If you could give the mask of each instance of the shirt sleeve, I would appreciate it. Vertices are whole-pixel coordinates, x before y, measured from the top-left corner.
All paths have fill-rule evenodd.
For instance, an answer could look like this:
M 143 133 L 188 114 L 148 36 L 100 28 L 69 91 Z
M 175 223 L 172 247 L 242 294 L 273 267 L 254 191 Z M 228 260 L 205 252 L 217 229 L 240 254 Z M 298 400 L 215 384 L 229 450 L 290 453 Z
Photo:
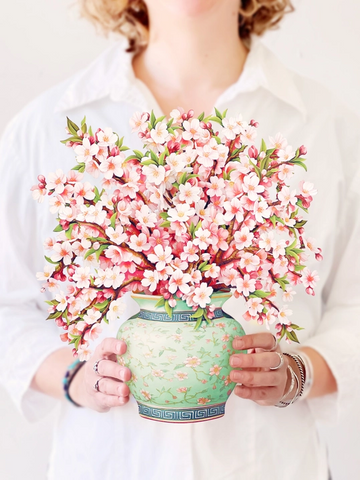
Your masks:
M 13 120 L 0 141 L 0 176 L 1 180 L 0 197 L 1 246 L 0 265 L 0 344 L 1 358 L 0 381 L 12 398 L 18 408 L 28 420 L 33 421 L 41 418 L 58 403 L 58 401 L 30 388 L 31 381 L 38 368 L 48 355 L 60 348 L 64 348 L 64 344 L 60 341 L 57 329 L 53 322 L 46 322 L 47 312 L 44 295 L 40 293 L 41 284 L 37 280 L 35 274 L 43 269 L 44 263 L 42 243 L 39 232 L 39 227 L 45 207 L 39 205 L 31 198 L 30 185 L 36 182 L 32 169 L 36 170 L 36 166 L 31 167 L 31 159 L 34 155 L 31 145 L 18 131 Z
M 343 200 L 340 206 L 338 215 L 334 212 L 333 229 L 336 240 L 335 255 L 331 273 L 323 294 L 324 306 L 322 319 L 314 335 L 301 344 L 312 348 L 322 355 L 328 364 L 336 380 L 338 389 L 336 393 L 317 398 L 306 400 L 315 418 L 319 421 L 329 423 L 337 422 L 342 413 L 353 407 L 355 403 L 360 397 L 360 288 L 360 169 L 359 154 L 360 150 L 359 139 L 360 126 L 357 118 L 349 112 L 344 113 L 338 117 L 336 124 L 344 169 L 345 187 L 343 191 Z

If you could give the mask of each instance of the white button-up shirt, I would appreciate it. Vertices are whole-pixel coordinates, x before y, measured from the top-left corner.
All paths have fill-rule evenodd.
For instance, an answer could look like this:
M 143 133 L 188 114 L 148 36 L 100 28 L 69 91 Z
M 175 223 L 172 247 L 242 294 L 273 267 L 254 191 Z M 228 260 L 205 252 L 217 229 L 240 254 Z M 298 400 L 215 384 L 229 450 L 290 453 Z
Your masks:
M 261 42 L 255 39 L 240 78 L 221 95 L 215 106 L 223 110 L 229 107 L 229 116 L 241 113 L 246 120 L 254 119 L 259 122 L 259 141 L 281 131 L 294 147 L 305 144 L 308 150 L 308 174 L 299 168 L 294 180 L 306 179 L 314 183 L 319 192 L 311 206 L 307 232 L 323 248 L 324 262 L 309 261 L 309 268 L 318 270 L 320 278 L 315 297 L 309 296 L 299 287 L 292 306 L 294 322 L 306 328 L 298 332 L 301 344 L 311 346 L 326 359 L 337 380 L 338 393 L 317 399 L 300 401 L 288 408 L 262 407 L 231 394 L 223 418 L 203 423 L 180 425 L 159 423 L 139 418 L 134 398 L 125 406 L 113 409 L 105 414 L 75 407 L 65 400 L 60 402 L 30 389 L 30 382 L 38 367 L 50 353 L 62 346 L 56 326 L 46 320 L 46 305 L 35 275 L 44 265 L 42 241 L 53 233 L 54 218 L 49 212 L 47 202 L 38 204 L 32 200 L 30 190 L 39 173 L 47 174 L 60 168 L 65 172 L 74 165 L 74 153 L 58 142 L 65 136 L 66 115 L 78 123 L 85 114 L 93 129 L 109 126 L 126 139 L 125 143 L 134 148 L 141 148 L 141 141 L 130 132 L 129 119 L 135 111 L 153 111 L 160 116 L 160 109 L 148 88 L 134 76 L 130 54 L 126 53 L 123 42 L 114 45 L 86 69 L 42 95 L 24 109 L 9 125 L 3 136 L 0 149 L 0 243 L 0 321 L 1 381 L 24 414 L 33 421 L 58 404 L 58 416 L 48 476 L 52 480 L 140 480 L 279 480 L 328 479 L 325 447 L 320 444 L 315 425 L 317 419 L 337 419 L 340 411 L 359 398 L 360 338 L 360 217 L 359 122 L 353 115 L 342 109 L 322 87 L 287 70 Z M 262 327 L 246 323 L 242 318 L 243 300 L 230 299 L 224 309 L 241 322 L 247 333 L 259 331 Z M 132 299 L 127 299 L 128 308 L 123 321 L 137 310 Z M 120 323 L 106 327 L 104 335 L 113 337 Z

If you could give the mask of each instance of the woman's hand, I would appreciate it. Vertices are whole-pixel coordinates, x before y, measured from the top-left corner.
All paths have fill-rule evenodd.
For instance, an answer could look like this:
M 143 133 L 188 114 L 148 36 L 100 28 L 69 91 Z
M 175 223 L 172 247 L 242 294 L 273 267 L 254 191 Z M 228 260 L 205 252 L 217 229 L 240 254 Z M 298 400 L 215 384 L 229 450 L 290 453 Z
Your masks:
M 258 333 L 235 338 L 233 342 L 233 348 L 237 350 L 248 350 L 248 354 L 233 354 L 230 358 L 230 365 L 235 368 L 230 373 L 230 379 L 234 382 L 241 384 L 236 386 L 234 392 L 238 396 L 245 399 L 251 399 L 260 405 L 269 406 L 275 405 L 283 396 L 290 386 L 291 377 L 288 373 L 288 358 L 283 355 L 283 363 L 279 368 L 271 370 L 271 368 L 275 368 L 281 364 L 281 350 L 278 344 L 275 348 L 275 337 L 270 333 Z M 290 397 L 294 396 L 294 392 L 291 392 Z
M 93 355 L 78 372 L 71 383 L 69 393 L 71 398 L 80 405 L 101 412 L 107 412 L 111 407 L 123 406 L 128 402 L 130 392 L 129 387 L 123 382 L 131 380 L 131 371 L 126 367 L 121 366 L 117 362 L 116 355 L 123 355 L 126 351 L 126 345 L 123 341 L 112 338 L 105 338 L 97 347 Z M 94 365 L 98 360 L 98 375 L 94 369 Z M 95 388 L 95 385 L 98 380 L 98 392 Z

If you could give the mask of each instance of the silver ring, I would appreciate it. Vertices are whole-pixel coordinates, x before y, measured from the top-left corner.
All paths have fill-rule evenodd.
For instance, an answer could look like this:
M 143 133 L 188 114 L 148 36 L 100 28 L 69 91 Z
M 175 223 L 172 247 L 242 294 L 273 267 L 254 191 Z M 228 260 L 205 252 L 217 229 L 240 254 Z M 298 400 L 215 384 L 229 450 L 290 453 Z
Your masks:
M 102 359 L 101 359 L 97 361 L 96 361 L 93 366 L 93 369 L 97 375 L 101 375 L 100 374 L 98 370 L 98 366 Z
M 272 334 L 274 340 L 274 344 L 272 348 L 269 350 L 266 351 L 270 352 L 274 352 L 276 350 L 277 346 L 277 342 L 276 337 Z
M 278 352 L 273 352 L 278 355 L 280 359 L 280 362 L 278 366 L 274 367 L 270 367 L 270 370 L 276 370 L 280 368 L 283 364 L 284 362 L 284 358 L 283 354 Z
M 100 392 L 99 387 L 99 383 L 102 377 L 98 379 L 94 385 L 94 387 L 93 387 L 96 392 Z

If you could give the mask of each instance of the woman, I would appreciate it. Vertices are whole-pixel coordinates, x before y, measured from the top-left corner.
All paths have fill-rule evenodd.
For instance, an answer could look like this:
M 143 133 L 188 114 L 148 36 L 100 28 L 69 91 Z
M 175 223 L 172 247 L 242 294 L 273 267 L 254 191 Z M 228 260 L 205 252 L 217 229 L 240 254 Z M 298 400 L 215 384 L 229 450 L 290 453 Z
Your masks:
M 72 168 L 73 155 L 58 144 L 66 114 L 76 121 L 85 115 L 93 127 L 110 125 L 131 140 L 133 149 L 141 147 L 140 140 L 130 136 L 128 120 L 136 110 L 168 114 L 176 106 L 209 114 L 215 106 L 260 122 L 259 135 L 265 138 L 280 131 L 295 145 L 305 143 L 309 151 L 309 176 L 319 190 L 307 231 L 323 247 L 325 262 L 309 268 L 319 270 L 321 280 L 314 298 L 298 290 L 293 305 L 295 321 L 306 328 L 299 333 L 301 345 L 299 350 L 313 379 L 307 398 L 285 408 L 273 407 L 281 400 L 289 404 L 294 396 L 294 390 L 287 394 L 291 380 L 287 366 L 291 365 L 300 382 L 300 368 L 291 356 L 279 365 L 279 355 L 288 345 L 274 346 L 274 336 L 257 326 L 244 325 L 248 334 L 240 347 L 253 349 L 251 355 L 234 355 L 231 360 L 233 381 L 239 383 L 229 400 L 225 417 L 220 420 L 183 426 L 144 421 L 138 416 L 136 404 L 124 382 L 130 378 L 132 372 L 116 363 L 115 354 L 124 353 L 126 345 L 113 338 L 119 325 L 109 326 L 90 360 L 73 377 L 69 393 L 71 400 L 84 408 L 77 408 L 69 402 L 62 402 L 49 471 L 49 479 L 148 479 L 230 480 L 328 478 L 326 453 L 317 436 L 315 420 L 324 417 L 331 419 L 358 394 L 353 379 L 360 363 L 357 345 L 359 337 L 359 261 L 356 251 L 360 229 L 359 197 L 360 175 L 355 155 L 359 152 L 355 120 L 347 113 L 343 114 L 332 99 L 317 85 L 288 71 L 255 37 L 279 22 L 291 2 L 285 0 L 242 1 L 240 8 L 238 0 L 161 0 L 131 1 L 88 0 L 82 2 L 84 13 L 107 31 L 123 31 L 130 41 L 129 53 L 122 42 L 110 49 L 84 71 L 48 92 L 31 104 L 9 125 L 1 144 L 2 211 L 1 216 L 6 249 L 1 290 L 2 351 L 5 355 L 2 366 L 2 380 L 18 405 L 31 420 L 39 417 L 63 397 L 62 378 L 73 360 L 71 351 L 60 344 L 57 332 L 46 325 L 43 300 L 33 273 L 43 268 L 43 253 L 38 239 L 51 235 L 53 220 L 45 205 L 30 203 L 27 192 L 38 173 Z M 224 309 L 243 323 L 241 302 L 232 298 Z M 137 311 L 131 299 L 127 299 L 128 308 L 123 320 Z

